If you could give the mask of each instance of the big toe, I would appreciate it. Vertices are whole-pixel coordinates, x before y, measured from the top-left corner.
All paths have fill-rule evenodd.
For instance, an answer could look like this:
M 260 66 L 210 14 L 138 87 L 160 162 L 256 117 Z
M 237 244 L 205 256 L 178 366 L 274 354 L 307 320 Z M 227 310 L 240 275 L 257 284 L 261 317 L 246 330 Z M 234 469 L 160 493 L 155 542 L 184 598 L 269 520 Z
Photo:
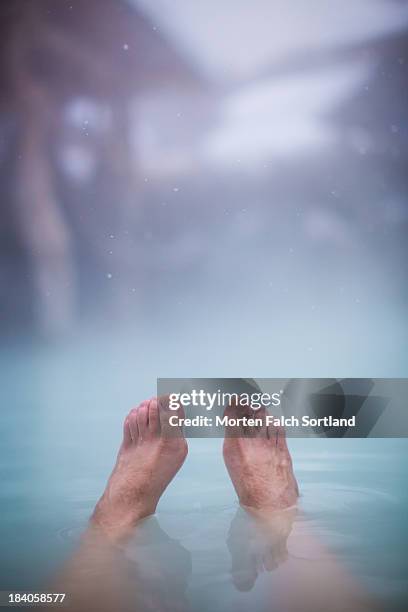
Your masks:
M 184 412 L 182 406 L 178 406 L 177 410 L 170 409 L 168 396 L 162 396 L 157 399 L 158 407 L 158 412 L 160 425 L 161 435 L 163 439 L 174 438 L 179 438 L 184 437 L 182 423 L 180 420 L 184 417 Z
M 245 430 L 243 425 L 239 418 L 242 417 L 244 413 L 241 407 L 234 402 L 230 403 L 232 404 L 227 405 L 224 411 L 224 417 L 226 417 L 225 432 L 225 438 L 243 438 L 245 435 Z

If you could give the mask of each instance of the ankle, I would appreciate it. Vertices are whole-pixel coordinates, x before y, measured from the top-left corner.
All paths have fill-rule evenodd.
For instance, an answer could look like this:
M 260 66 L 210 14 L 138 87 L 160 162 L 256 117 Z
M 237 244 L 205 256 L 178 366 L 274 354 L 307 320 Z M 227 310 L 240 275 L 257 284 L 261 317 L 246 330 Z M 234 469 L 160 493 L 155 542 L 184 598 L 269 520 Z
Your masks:
M 154 513 L 155 508 L 149 508 L 134 507 L 125 509 L 113 508 L 111 502 L 103 495 L 97 504 L 91 516 L 90 521 L 91 525 L 107 536 L 112 541 L 120 541 L 131 536 L 138 522 L 147 516 Z

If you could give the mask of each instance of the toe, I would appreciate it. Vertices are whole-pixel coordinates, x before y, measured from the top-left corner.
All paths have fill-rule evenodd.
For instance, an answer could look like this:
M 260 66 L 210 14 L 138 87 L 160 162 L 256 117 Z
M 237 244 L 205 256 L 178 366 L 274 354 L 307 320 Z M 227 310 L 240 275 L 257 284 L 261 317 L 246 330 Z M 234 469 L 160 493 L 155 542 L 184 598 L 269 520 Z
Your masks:
M 128 415 L 125 419 L 123 427 L 123 446 L 124 448 L 128 448 L 132 443 L 132 438 L 130 428 L 129 420 L 129 416 Z
M 257 437 L 258 431 L 258 429 L 255 423 L 256 423 L 255 419 L 257 418 L 257 414 L 252 409 L 248 408 L 245 415 L 248 420 L 248 423 L 245 428 L 245 435 L 248 437 L 253 438 Z M 254 422 L 254 424 L 251 423 Z
M 133 443 L 137 443 L 139 438 L 139 433 L 137 419 L 137 409 L 133 409 L 129 414 L 127 418 L 128 425 L 131 437 Z
M 279 564 L 278 560 L 274 552 L 273 548 L 269 549 L 271 550 L 265 551 L 265 552 L 263 556 L 263 564 L 266 571 L 270 572 L 276 569 L 279 565 Z
M 276 426 L 272 425 L 268 425 L 267 428 L 267 437 L 273 447 L 277 447 L 278 437 L 278 429 Z
M 254 587 L 255 583 L 258 573 L 255 567 L 253 571 L 248 570 L 248 571 L 235 572 L 232 577 L 233 582 L 238 591 L 242 592 L 246 592 L 250 591 Z
M 158 407 L 158 411 L 160 426 L 161 434 L 163 438 L 176 437 L 183 436 L 183 431 L 181 426 L 175 425 L 171 425 L 169 420 L 171 416 L 175 416 L 179 418 L 184 418 L 184 411 L 181 406 L 176 410 L 170 410 L 169 405 L 169 400 L 168 396 L 162 396 L 157 399 Z
M 150 433 L 157 436 L 160 432 L 160 428 L 159 411 L 158 405 L 157 398 L 153 398 L 148 405 L 148 428 Z
M 245 434 L 244 428 L 237 420 L 241 415 L 242 411 L 235 401 L 233 402 L 225 408 L 224 417 L 227 417 L 227 423 L 225 426 L 225 438 L 243 438 Z
M 264 408 L 262 408 L 254 412 L 254 418 L 261 421 L 261 424 L 254 427 L 254 433 L 255 437 L 260 438 L 267 438 L 266 414 L 266 412 Z
M 139 434 L 139 437 L 142 439 L 146 438 L 146 435 L 148 431 L 148 402 L 146 401 L 140 404 L 137 410 L 137 422 Z
M 289 454 L 289 453 L 286 441 L 286 433 L 284 427 L 280 426 L 276 428 L 277 430 L 277 444 L 278 450 L 285 454 Z
M 286 433 L 284 427 L 278 427 L 277 438 L 277 447 L 280 463 L 284 467 L 291 468 L 292 464 L 292 459 L 287 445 L 286 438 Z

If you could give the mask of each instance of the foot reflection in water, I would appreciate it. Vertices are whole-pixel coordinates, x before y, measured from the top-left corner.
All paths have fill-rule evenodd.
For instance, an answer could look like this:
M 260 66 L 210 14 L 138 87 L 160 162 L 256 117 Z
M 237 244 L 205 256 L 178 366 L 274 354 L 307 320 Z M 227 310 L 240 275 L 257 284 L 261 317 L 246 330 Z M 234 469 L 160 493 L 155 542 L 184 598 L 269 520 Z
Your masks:
M 158 611 L 178 611 L 183 612 L 188 609 L 186 592 L 192 572 L 192 565 L 191 554 L 178 541 L 171 538 L 163 531 L 155 517 L 150 517 L 141 523 L 131 540 L 124 549 L 125 557 L 134 563 L 135 580 L 132 587 L 135 597 L 135 609 L 141 612 Z
M 231 523 L 227 539 L 227 544 L 231 557 L 231 572 L 233 584 L 240 591 L 250 591 L 254 586 L 258 575 L 263 572 L 270 572 L 282 565 L 288 559 L 287 542 L 296 514 L 295 508 L 273 513 L 269 516 L 258 516 L 239 507 Z

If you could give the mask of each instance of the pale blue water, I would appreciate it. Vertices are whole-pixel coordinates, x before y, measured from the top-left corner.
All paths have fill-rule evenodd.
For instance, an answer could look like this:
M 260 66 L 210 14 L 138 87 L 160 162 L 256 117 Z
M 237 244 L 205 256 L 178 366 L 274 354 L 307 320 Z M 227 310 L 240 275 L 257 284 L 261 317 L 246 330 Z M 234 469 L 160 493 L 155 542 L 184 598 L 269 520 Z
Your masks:
M 1 589 L 39 589 L 70 555 L 111 470 L 120 439 L 123 416 L 134 401 L 153 395 L 155 372 L 141 374 L 141 362 L 134 361 L 134 378 L 124 366 L 129 358 L 116 347 L 107 355 L 95 347 L 91 350 L 76 345 L 72 350 L 56 347 L 16 350 L 2 365 L 1 466 Z M 302 494 L 299 520 L 310 526 L 369 592 L 381 598 L 387 610 L 404 606 L 407 591 L 408 495 L 406 483 L 408 444 L 406 440 L 291 440 L 290 445 Z M 226 541 L 231 522 L 237 510 L 235 496 L 222 461 L 220 440 L 191 440 L 187 461 L 159 504 L 157 520 L 164 533 L 172 539 L 170 548 L 166 536 L 153 534 L 147 549 L 162 559 L 169 557 L 168 567 L 183 573 L 187 596 L 194 610 L 235 610 L 238 605 L 255 606 L 262 594 L 263 574 L 248 592 L 242 593 L 235 588 L 231 576 L 231 560 Z

